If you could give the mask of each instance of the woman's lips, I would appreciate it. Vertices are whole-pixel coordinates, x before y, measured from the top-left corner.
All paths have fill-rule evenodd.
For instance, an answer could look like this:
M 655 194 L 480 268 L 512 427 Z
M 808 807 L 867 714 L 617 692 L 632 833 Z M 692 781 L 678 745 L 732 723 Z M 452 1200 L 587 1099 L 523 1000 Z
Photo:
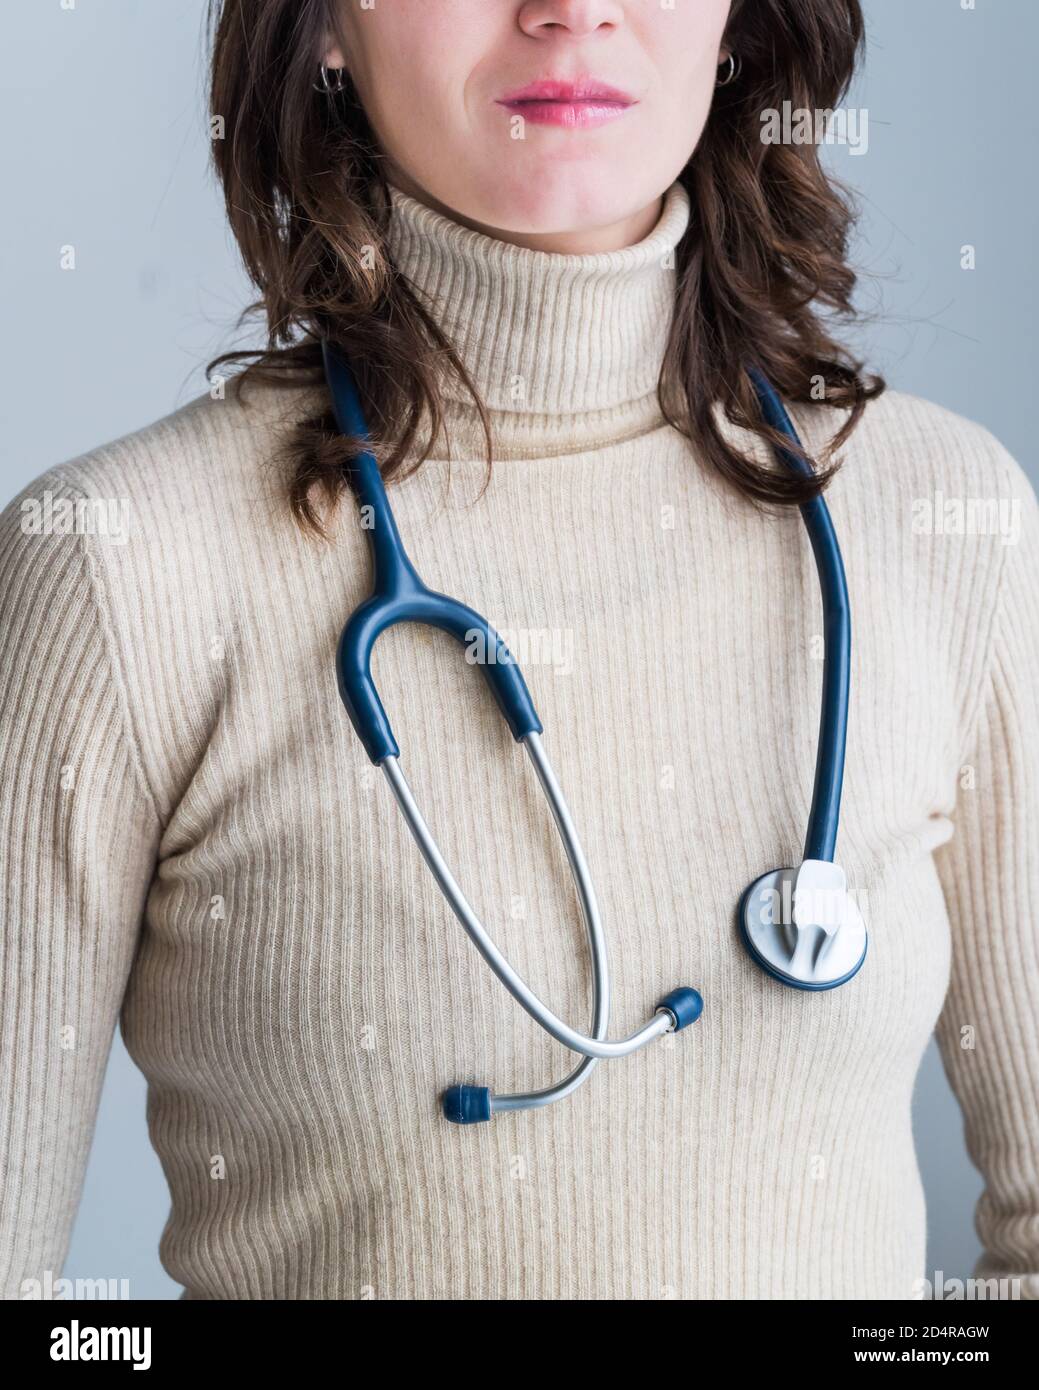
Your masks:
M 498 104 L 534 123 L 576 128 L 587 128 L 603 124 L 622 115 L 637 103 L 628 93 L 593 79 L 572 82 L 545 80 L 531 83 L 498 99 Z

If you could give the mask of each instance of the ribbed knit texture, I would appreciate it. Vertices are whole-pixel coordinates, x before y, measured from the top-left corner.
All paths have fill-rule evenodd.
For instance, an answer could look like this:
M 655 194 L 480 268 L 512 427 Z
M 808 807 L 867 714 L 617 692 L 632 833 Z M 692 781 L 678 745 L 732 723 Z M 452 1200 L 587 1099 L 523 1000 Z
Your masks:
M 367 761 L 336 694 L 333 653 L 342 623 L 370 586 L 366 539 L 348 502 L 331 543 L 309 540 L 291 523 L 273 456 L 284 422 L 322 402 L 323 391 L 265 387 L 197 399 L 164 420 L 50 470 L 6 510 L 0 540 L 2 936 L 0 1269 L 6 1294 L 64 1260 L 115 1022 L 149 1083 L 149 1127 L 173 1194 L 160 1256 L 188 1297 L 403 1299 L 909 1298 L 925 1273 L 925 1207 L 909 1122 L 914 1077 L 934 1027 L 986 1188 L 977 1214 L 986 1276 L 1022 1276 L 1024 1296 L 1039 1297 L 1039 710 L 1039 528 L 1035 498 L 1020 469 L 987 431 L 945 410 L 894 392 L 869 407 L 828 495 L 848 570 L 854 625 L 852 708 L 839 855 L 872 933 L 867 962 L 851 984 L 817 996 L 788 990 L 759 973 L 737 942 L 734 905 L 753 877 L 798 860 L 811 793 L 819 706 L 822 605 L 800 516 L 761 513 L 711 473 L 660 415 L 654 395 L 675 287 L 673 251 L 689 225 L 689 199 L 676 184 L 649 239 L 612 255 L 565 257 L 506 246 L 394 193 L 391 252 L 454 338 L 492 411 L 498 457 L 488 487 L 472 407 L 452 392 L 449 445 L 391 492 L 402 535 L 422 576 L 490 617 L 521 662 L 594 877 L 614 967 L 613 1036 L 638 1027 L 667 988 L 695 984 L 707 1003 L 696 1027 L 597 1070 L 567 1102 L 462 1130 L 440 1118 L 438 1094 L 455 1081 L 531 1090 L 562 1078 L 574 1063 L 498 986 L 442 899 L 380 775 Z M 584 1028 L 590 1020 L 590 975 L 578 905 L 546 802 L 480 677 L 446 634 L 407 626 L 380 638 L 373 668 L 402 751 L 402 765 L 452 868 L 499 944 L 558 1014 Z M 130 538 L 26 533 L 22 501 L 128 498 Z M 1016 506 L 1018 536 L 922 532 L 919 507 L 937 497 Z M 820 447 L 841 418 L 824 406 L 792 411 L 810 446 Z

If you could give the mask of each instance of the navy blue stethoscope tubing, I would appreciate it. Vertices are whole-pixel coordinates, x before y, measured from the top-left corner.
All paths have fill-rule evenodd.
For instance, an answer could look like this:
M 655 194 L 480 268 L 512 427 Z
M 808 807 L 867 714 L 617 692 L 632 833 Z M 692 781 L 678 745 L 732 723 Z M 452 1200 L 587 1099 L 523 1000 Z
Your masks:
M 483 616 L 453 598 L 429 589 L 418 575 L 403 546 L 375 458 L 369 449 L 363 449 L 350 465 L 349 477 L 370 541 L 373 571 L 372 593 L 347 622 L 338 645 L 337 670 L 340 695 L 370 760 L 377 765 L 389 757 L 399 757 L 399 749 L 370 673 L 371 652 L 377 637 L 389 627 L 403 621 L 417 621 L 446 630 L 465 647 L 478 640 L 486 655 L 482 667 L 488 683 L 516 740 L 544 731 L 521 673 L 500 636 Z M 370 440 L 353 376 L 341 354 L 324 339 L 323 352 L 338 427 L 343 434 Z
M 358 737 L 374 765 L 399 755 L 399 748 L 371 675 L 371 652 L 380 633 L 399 622 L 416 621 L 442 628 L 466 646 L 479 638 L 484 652 L 483 672 L 515 739 L 544 732 L 522 674 L 503 641 L 487 620 L 463 603 L 425 586 L 405 550 L 375 457 L 369 448 L 361 448 L 348 467 L 348 476 L 369 538 L 373 571 L 372 592 L 347 621 L 340 639 L 336 661 L 339 692 Z M 837 839 L 846 745 L 850 682 L 850 607 L 841 553 L 826 501 L 818 495 L 799 507 L 814 554 L 822 595 L 825 645 L 821 713 L 813 794 L 803 858 L 833 861 Z M 337 426 L 342 434 L 371 442 L 352 372 L 340 351 L 324 338 L 321 349 Z M 764 419 L 800 449 L 800 440 L 780 397 L 763 373 L 752 367 L 749 372 Z M 796 473 L 812 475 L 811 466 L 799 452 L 780 448 L 775 451 L 781 463 Z
M 844 773 L 850 691 L 851 620 L 847 582 L 841 552 L 828 507 L 820 494 L 799 507 L 811 544 L 819 578 L 823 608 L 824 638 L 824 665 L 820 723 L 813 795 L 803 854 L 805 860 L 833 861 L 836 847 Z M 761 371 L 752 367 L 749 372 L 765 422 L 800 446 L 800 440 L 787 411 L 776 390 Z M 799 454 L 780 447 L 775 453 L 792 472 L 812 476 L 812 466 Z

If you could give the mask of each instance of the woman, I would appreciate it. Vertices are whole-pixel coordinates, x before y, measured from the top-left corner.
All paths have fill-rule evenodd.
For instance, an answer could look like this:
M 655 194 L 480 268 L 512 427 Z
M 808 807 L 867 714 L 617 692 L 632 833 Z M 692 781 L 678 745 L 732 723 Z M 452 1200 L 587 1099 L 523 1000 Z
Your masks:
M 270 348 L 255 367 L 156 424 L 52 470 L 4 513 L 6 952 L 3 1263 L 9 1286 L 61 1265 L 114 1023 L 149 1082 L 149 1127 L 173 1195 L 160 1255 L 189 1298 L 912 1298 L 925 1271 L 925 1212 L 909 1117 L 914 1076 L 934 1027 L 987 1185 L 977 1216 L 986 1251 L 980 1272 L 1039 1296 L 1039 970 L 1030 907 L 1039 897 L 1037 507 L 1021 469 L 983 428 L 864 376 L 816 314 L 849 310 L 848 216 L 811 146 L 761 142 L 764 110 L 837 106 L 863 34 L 858 0 L 711 0 L 665 10 L 653 0 L 403 0 L 369 9 L 331 0 L 225 0 L 214 17 L 214 150 L 233 228 L 262 295 Z M 554 1085 L 575 1060 L 508 998 L 459 929 L 335 696 L 334 653 L 342 623 L 371 587 L 365 518 L 351 499 L 318 345 L 324 335 L 350 360 L 401 533 L 423 579 L 488 615 L 521 661 L 590 866 L 611 945 L 613 1037 L 631 1032 L 666 986 L 695 984 L 706 1003 L 696 1027 L 597 1068 L 564 1101 L 464 1128 L 445 1123 L 437 1097 L 457 1081 L 527 1092 Z M 588 1026 L 592 978 L 574 894 L 542 793 L 476 673 L 444 632 L 409 624 L 383 634 L 373 664 L 410 781 L 455 874 L 515 967 L 564 1020 Z M 734 905 L 759 873 L 799 860 L 815 761 L 822 649 L 820 590 L 797 507 L 823 486 L 844 554 L 855 624 L 841 862 L 871 938 L 863 969 L 835 990 L 793 991 L 762 972 L 740 944 Z M 23 504 L 47 491 L 64 504 L 128 498 L 130 538 L 27 533 Z M 778 465 L 747 366 L 754 362 L 787 402 L 817 478 Z M 996 529 L 945 525 L 954 501 L 1009 521 Z

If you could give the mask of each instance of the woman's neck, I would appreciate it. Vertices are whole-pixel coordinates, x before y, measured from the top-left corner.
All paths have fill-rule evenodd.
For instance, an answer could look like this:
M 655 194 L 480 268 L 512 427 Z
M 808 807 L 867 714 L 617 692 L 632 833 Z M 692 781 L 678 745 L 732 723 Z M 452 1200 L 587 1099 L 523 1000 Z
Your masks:
M 658 412 L 655 397 L 674 307 L 676 284 L 676 248 L 689 227 L 691 202 L 678 181 L 667 190 L 657 224 L 645 238 L 620 250 L 578 255 L 542 251 L 509 243 L 438 212 L 391 184 L 392 211 L 387 245 L 394 263 L 456 349 L 491 414 L 497 440 L 507 453 L 520 450 L 539 454 L 560 444 L 567 452 L 641 432 Z M 445 398 L 462 409 L 473 404 L 462 383 L 449 376 L 444 385 Z
M 467 217 L 451 209 L 422 189 L 402 171 L 397 171 L 389 178 L 390 185 L 436 212 L 466 228 L 512 245 L 551 254 L 588 255 L 625 249 L 645 239 L 654 231 L 663 213 L 665 200 L 663 196 L 656 198 L 647 206 L 604 226 L 578 230 L 535 232 L 504 230 Z

